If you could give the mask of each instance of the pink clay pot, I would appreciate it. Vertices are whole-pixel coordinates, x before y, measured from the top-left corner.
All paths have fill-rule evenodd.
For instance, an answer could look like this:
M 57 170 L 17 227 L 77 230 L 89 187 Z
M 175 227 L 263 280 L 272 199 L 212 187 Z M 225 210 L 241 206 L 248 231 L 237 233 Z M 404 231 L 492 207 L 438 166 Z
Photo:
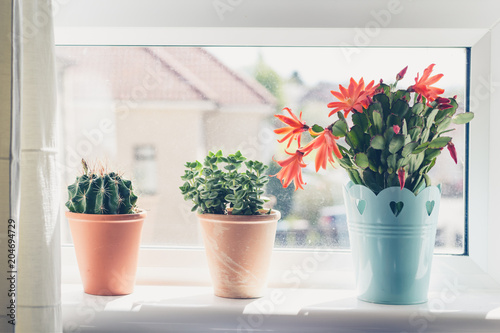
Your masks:
M 214 288 L 214 295 L 229 298 L 253 298 L 262 297 L 267 284 L 267 280 L 271 257 L 275 238 L 277 223 L 281 216 L 280 211 L 273 211 L 268 215 L 230 215 L 208 214 L 197 214 L 202 227 L 205 247 L 209 268 Z
M 137 214 L 122 214 L 112 215 L 86 214 L 65 212 L 69 222 L 76 253 L 77 260 L 85 293 L 104 296 L 119 295 L 124 295 L 132 293 L 134 288 L 138 254 L 143 223 L 147 213 L 142 211 Z

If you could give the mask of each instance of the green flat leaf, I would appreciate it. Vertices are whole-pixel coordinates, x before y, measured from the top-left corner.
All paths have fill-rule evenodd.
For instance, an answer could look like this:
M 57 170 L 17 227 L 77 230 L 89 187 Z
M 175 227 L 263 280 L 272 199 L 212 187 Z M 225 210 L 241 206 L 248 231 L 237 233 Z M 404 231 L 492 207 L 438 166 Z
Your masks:
M 452 118 L 447 116 L 448 117 L 443 118 L 443 120 L 437 124 L 437 131 L 438 135 L 444 133 L 452 122 Z M 453 130 L 452 128 L 451 130 Z
M 455 116 L 452 120 L 454 124 L 465 124 L 471 121 L 474 117 L 474 113 L 470 112 L 465 112 L 467 113 L 462 113 Z
M 439 137 L 435 139 L 429 144 L 428 148 L 435 149 L 439 149 L 444 147 L 453 139 L 450 137 Z
M 405 157 L 409 155 L 414 151 L 417 146 L 419 146 L 418 142 L 411 142 L 407 144 L 406 144 L 403 149 L 402 152 L 402 156 Z
M 395 170 L 396 169 L 396 165 L 397 157 L 395 154 L 391 154 L 387 159 L 387 164 L 388 168 Z
M 405 139 L 403 135 L 399 134 L 393 137 L 389 144 L 389 152 L 393 154 L 397 153 L 403 146 L 404 145 L 404 141 Z
M 341 167 L 345 169 L 349 169 L 354 167 L 349 157 L 346 156 L 341 159 L 338 159 L 338 161 Z
M 355 155 L 355 164 L 362 169 L 366 169 L 369 165 L 368 158 L 366 154 L 364 153 L 359 153 Z
M 376 134 L 382 134 L 383 124 L 383 119 L 382 114 L 380 111 L 376 110 L 374 110 L 372 114 L 373 120 L 373 126 Z
M 337 137 L 344 137 L 347 133 L 348 127 L 347 122 L 343 119 L 339 119 L 333 124 L 332 129 L 332 134 Z
M 385 140 L 383 136 L 381 135 L 376 135 L 371 139 L 370 146 L 375 149 L 379 150 L 383 150 L 385 147 Z
M 418 170 L 424 159 L 424 155 L 423 153 L 421 154 L 413 154 L 409 156 L 408 174 L 414 173 L 414 172 Z
M 373 96 L 373 100 L 380 103 L 382 112 L 387 117 L 390 112 L 390 105 L 389 98 L 386 94 L 382 93 L 383 94 L 378 94 Z M 388 89 L 389 91 L 390 89 L 390 87 L 386 86 Z
M 323 127 L 316 124 L 312 126 L 312 130 L 317 133 L 320 133 L 324 131 L 324 128 Z
M 392 106 L 391 113 L 398 115 L 400 118 L 404 118 L 404 117 L 409 109 L 408 101 L 407 103 L 405 100 L 399 99 L 395 101 Z
M 384 185 L 379 183 L 377 178 L 377 174 L 372 171 L 369 169 L 365 169 L 363 172 L 363 178 L 365 185 L 371 189 L 377 194 L 382 190 L 383 186 Z
M 412 127 L 408 132 L 412 141 L 418 141 L 422 132 L 422 128 L 417 126 L 416 127 Z
M 402 124 L 401 122 L 401 118 L 398 116 L 394 114 L 390 114 L 388 118 L 387 119 L 386 125 L 387 127 L 391 127 L 394 125 L 400 126 L 400 128 Z
M 417 103 L 413 105 L 412 110 L 413 113 L 419 115 L 424 111 L 424 104 L 420 103 Z
M 352 118 L 353 124 L 360 126 L 364 133 L 367 130 L 370 124 L 369 123 L 368 117 L 363 113 L 354 113 L 353 115 L 352 113 Z
M 410 93 L 406 90 L 398 90 L 394 93 L 393 98 L 394 100 L 398 100 L 401 99 L 405 96 L 408 101 L 410 98 Z
M 358 125 L 354 125 L 351 129 L 347 134 L 346 136 L 346 140 L 351 147 L 355 150 L 359 150 L 362 146 L 364 142 L 364 133 Z
M 361 178 L 358 171 L 353 169 L 346 169 L 347 172 L 349 177 L 353 182 L 355 184 L 364 185 L 364 183 Z
M 412 154 L 419 154 L 421 152 L 425 151 L 429 145 L 429 142 L 426 142 L 418 146 L 413 150 Z
M 425 159 L 427 160 L 431 160 L 435 158 L 441 154 L 441 150 L 439 149 L 427 149 L 425 152 Z

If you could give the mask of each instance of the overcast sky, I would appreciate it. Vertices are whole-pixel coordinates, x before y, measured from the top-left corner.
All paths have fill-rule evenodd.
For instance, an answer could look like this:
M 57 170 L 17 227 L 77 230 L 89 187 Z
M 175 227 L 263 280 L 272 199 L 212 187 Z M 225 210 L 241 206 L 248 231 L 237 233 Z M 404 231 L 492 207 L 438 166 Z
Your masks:
M 259 53 L 261 53 L 266 63 L 284 77 L 289 77 L 293 71 L 298 71 L 306 84 L 313 85 L 319 81 L 342 82 L 348 83 L 351 76 L 357 80 L 363 76 L 366 82 L 373 80 L 378 81 L 382 78 L 389 83 L 393 82 L 397 73 L 408 64 L 409 66 L 405 80 L 401 81 L 399 87 L 403 88 L 414 83 L 417 72 L 421 75 L 424 69 L 431 63 L 436 63 L 433 74 L 444 73 L 443 77 L 437 87 L 455 86 L 458 81 L 462 86 L 465 81 L 466 67 L 466 53 L 464 48 L 355 48 L 345 49 L 337 47 L 210 47 L 209 50 L 225 63 L 235 69 L 243 69 L 251 67 L 255 64 Z

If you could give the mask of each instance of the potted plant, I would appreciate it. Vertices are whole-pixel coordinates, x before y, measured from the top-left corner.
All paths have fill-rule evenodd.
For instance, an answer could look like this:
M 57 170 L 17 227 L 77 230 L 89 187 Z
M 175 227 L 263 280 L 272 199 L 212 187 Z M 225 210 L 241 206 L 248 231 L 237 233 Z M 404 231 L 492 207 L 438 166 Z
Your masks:
M 190 201 L 194 204 L 192 211 L 197 211 L 202 230 L 206 254 L 216 296 L 231 298 L 254 298 L 262 296 L 266 285 L 271 255 L 273 249 L 277 223 L 281 212 L 263 208 L 265 201 L 262 197 L 263 188 L 268 181 L 268 176 L 263 173 L 269 167 L 258 161 L 247 160 L 239 151 L 224 157 L 221 150 L 216 153 L 209 152 L 202 165 L 199 161 L 186 163 L 185 173 L 181 178 L 185 183 L 180 188 L 185 200 Z M 240 171 L 243 164 L 247 167 L 245 171 Z
M 455 97 L 449 98 L 442 97 L 444 90 L 431 85 L 442 79 L 442 74 L 431 76 L 434 64 L 424 70 L 422 77 L 416 76 L 415 84 L 405 89 L 396 89 L 397 84 L 405 75 L 407 67 L 398 73 L 394 84 L 389 85 L 381 81 L 376 86 L 372 80 L 366 87 L 362 78 L 357 82 L 351 78 L 348 88 L 339 85 L 339 91 L 330 92 L 339 100 L 328 104 L 332 109 L 329 116 L 338 114 L 338 120 L 324 128 L 318 125 L 309 126 L 289 109 L 285 108 L 290 116 L 276 115 L 288 126 L 274 130 L 278 135 L 285 135 L 278 142 L 288 141 L 287 149 L 295 139 L 298 147 L 288 158 L 277 162 L 283 168 L 276 174 L 285 188 L 294 180 L 296 190 L 304 186 L 301 170 L 306 166 L 302 158 L 315 150 L 316 154 L 315 163 L 316 171 L 336 162 L 347 171 L 351 181 L 344 187 L 344 193 L 352 252 L 357 280 L 358 297 L 365 301 L 390 304 L 412 304 L 426 302 L 441 192 L 440 186 L 433 186 L 428 173 L 434 166 L 443 148 L 447 148 L 456 164 L 457 157 L 452 138 L 446 135 L 451 124 L 464 124 L 473 119 L 473 113 L 456 114 L 458 105 Z M 301 146 L 301 134 L 308 131 L 313 138 L 308 144 Z M 345 138 L 346 147 L 336 143 L 340 138 Z
M 143 223 L 146 216 L 146 212 L 137 208 L 136 203 L 138 197 L 134 194 L 131 181 L 124 178 L 116 172 L 108 172 L 104 166 L 98 164 L 90 169 L 86 162 L 82 158 L 83 174 L 77 177 L 74 183 L 68 186 L 69 198 L 65 205 L 70 211 L 65 213 L 68 219 L 75 248 L 77 260 L 85 292 L 94 295 L 123 295 L 132 293 L 134 287 L 138 253 Z

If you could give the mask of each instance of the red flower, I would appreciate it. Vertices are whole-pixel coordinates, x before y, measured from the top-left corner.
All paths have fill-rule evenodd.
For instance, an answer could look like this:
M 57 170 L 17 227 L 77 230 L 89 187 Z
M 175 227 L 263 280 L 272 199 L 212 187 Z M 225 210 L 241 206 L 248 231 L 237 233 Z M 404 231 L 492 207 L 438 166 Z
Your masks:
M 378 86 L 374 86 L 374 81 L 371 81 L 365 88 L 363 78 L 360 79 L 358 83 L 351 77 L 348 89 L 344 88 L 341 84 L 339 87 L 340 92 L 332 91 L 331 92 L 340 102 L 331 102 L 326 106 L 330 108 L 334 108 L 329 114 L 329 116 L 339 111 L 344 111 L 344 116 L 347 117 L 348 113 L 353 110 L 362 113 L 364 108 L 367 108 L 369 104 L 369 98 L 375 94 L 375 91 Z
M 443 74 L 440 74 L 429 77 L 433 69 L 434 64 L 432 64 L 426 68 L 421 78 L 419 80 L 419 73 L 415 79 L 415 85 L 411 86 L 410 90 L 422 95 L 427 99 L 427 104 L 435 100 L 440 94 L 444 93 L 444 89 L 439 88 L 431 86 L 433 84 L 439 81 L 443 76 Z
M 457 154 L 456 149 L 453 143 L 451 141 L 447 143 L 447 148 L 449 151 L 450 155 L 456 164 L 458 163 Z
M 399 134 L 400 130 L 400 126 L 397 125 L 393 125 L 393 129 L 395 134 Z
M 405 75 L 408 68 L 408 66 L 407 66 L 399 72 L 396 77 L 397 82 L 398 81 L 404 78 Z
M 289 126 L 273 130 L 278 135 L 284 134 L 286 135 L 280 140 L 277 141 L 281 143 L 288 139 L 287 149 L 289 147 L 294 139 L 298 141 L 298 145 L 300 148 L 300 141 L 302 132 L 307 131 L 309 127 L 305 123 L 302 119 L 302 112 L 300 113 L 299 118 L 288 108 L 282 109 L 288 111 L 291 117 L 289 117 L 282 115 L 274 115 L 276 117 Z
M 277 177 L 281 183 L 284 188 L 288 187 L 293 179 L 295 186 L 295 191 L 299 188 L 303 189 L 302 185 L 305 184 L 302 178 L 302 168 L 307 167 L 303 160 L 304 153 L 298 150 L 294 154 L 290 153 L 285 150 L 286 153 L 292 156 L 282 161 L 274 161 L 279 164 L 282 169 L 275 175 L 270 175 L 273 177 Z
M 341 153 L 336 143 L 337 137 L 333 136 L 331 130 L 327 129 L 322 132 L 312 141 L 304 147 L 299 150 L 307 155 L 314 150 L 317 150 L 315 160 L 315 164 L 316 172 L 321 168 L 326 169 L 327 163 L 329 161 L 333 167 L 334 160 L 333 157 L 333 152 L 338 158 L 342 158 Z
M 405 183 L 405 179 L 406 177 L 404 168 L 400 168 L 398 171 L 398 178 L 400 185 L 400 186 L 401 191 L 404 187 Z

